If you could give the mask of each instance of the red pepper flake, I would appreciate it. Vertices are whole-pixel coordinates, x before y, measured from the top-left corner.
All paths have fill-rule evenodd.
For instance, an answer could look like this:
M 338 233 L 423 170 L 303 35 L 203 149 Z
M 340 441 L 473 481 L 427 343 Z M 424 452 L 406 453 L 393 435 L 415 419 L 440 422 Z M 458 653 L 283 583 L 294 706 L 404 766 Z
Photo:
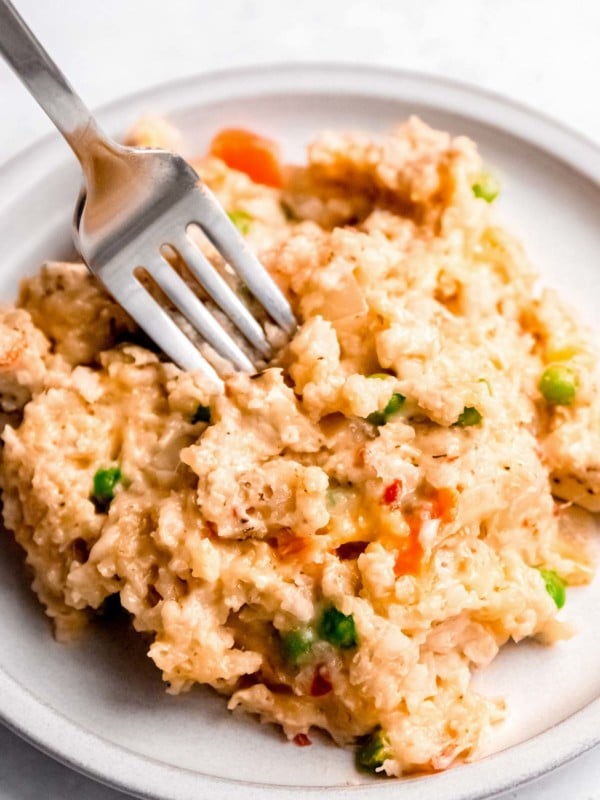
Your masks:
M 400 479 L 396 479 L 389 485 L 385 489 L 383 495 L 383 502 L 388 505 L 393 505 L 397 503 L 399 498 L 400 493 L 402 488 L 402 482 Z
M 293 740 L 296 745 L 300 747 L 310 746 L 312 743 L 309 737 L 306 734 L 300 733 L 295 736 Z
M 348 560 L 358 558 L 364 551 L 369 543 L 365 541 L 350 541 L 342 544 L 336 549 L 336 553 L 340 560 Z
M 329 679 L 328 673 L 326 669 L 323 665 L 319 665 L 316 669 L 312 681 L 310 693 L 312 697 L 320 697 L 325 695 L 332 691 L 333 687 Z

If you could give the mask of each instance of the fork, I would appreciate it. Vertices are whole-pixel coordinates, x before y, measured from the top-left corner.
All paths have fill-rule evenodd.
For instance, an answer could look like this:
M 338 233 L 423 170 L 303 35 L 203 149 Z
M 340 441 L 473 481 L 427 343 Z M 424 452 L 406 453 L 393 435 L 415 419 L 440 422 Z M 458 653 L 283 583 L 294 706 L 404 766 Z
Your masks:
M 73 149 L 83 170 L 84 182 L 75 210 L 73 230 L 75 245 L 87 266 L 105 288 L 170 359 L 185 370 L 200 370 L 220 390 L 223 380 L 195 344 L 137 277 L 141 268 L 208 345 L 239 370 L 254 372 L 260 360 L 268 360 L 274 353 L 262 326 L 189 236 L 189 226 L 197 224 L 270 318 L 289 336 L 297 325 L 287 300 L 199 176 L 183 158 L 158 149 L 139 149 L 122 146 L 105 135 L 91 114 L 10 2 L 0 0 L 0 52 Z M 165 247 L 174 249 L 198 283 L 250 345 L 252 357 L 228 333 L 163 255 Z

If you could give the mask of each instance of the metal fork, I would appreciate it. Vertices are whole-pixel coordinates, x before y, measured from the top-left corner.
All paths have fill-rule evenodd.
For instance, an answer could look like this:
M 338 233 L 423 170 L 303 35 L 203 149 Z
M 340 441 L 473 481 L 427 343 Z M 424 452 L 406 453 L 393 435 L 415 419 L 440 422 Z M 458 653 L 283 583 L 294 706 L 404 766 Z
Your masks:
M 135 276 L 139 267 L 144 269 L 167 298 L 201 336 L 220 355 L 242 371 L 254 371 L 259 358 L 267 361 L 273 353 L 262 327 L 188 235 L 189 224 L 197 224 L 276 324 L 289 335 L 297 324 L 286 299 L 209 190 L 200 181 L 198 175 L 184 159 L 158 149 L 142 150 L 123 146 L 108 138 L 10 2 L 0 0 L 0 52 L 70 145 L 83 169 L 84 183 L 74 216 L 74 241 L 84 261 L 106 289 L 168 357 L 185 370 L 201 370 L 218 388 L 223 385 L 216 371 L 170 315 Z M 162 254 L 165 245 L 174 249 L 204 290 L 248 342 L 257 356 L 252 360 L 220 324 Z

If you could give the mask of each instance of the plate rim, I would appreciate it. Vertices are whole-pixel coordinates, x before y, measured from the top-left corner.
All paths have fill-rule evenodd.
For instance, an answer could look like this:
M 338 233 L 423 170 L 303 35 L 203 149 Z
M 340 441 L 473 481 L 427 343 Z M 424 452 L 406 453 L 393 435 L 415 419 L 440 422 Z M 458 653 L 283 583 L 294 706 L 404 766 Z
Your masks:
M 185 94 L 194 88 L 213 88 L 223 100 L 223 90 L 239 87 L 238 96 L 273 93 L 280 84 L 288 91 L 297 92 L 291 81 L 300 77 L 309 92 L 320 94 L 346 86 L 347 92 L 407 100 L 402 88 L 419 89 L 418 99 L 450 112 L 459 113 L 537 147 L 600 187 L 600 145 L 550 116 L 517 101 L 469 83 L 426 73 L 351 62 L 289 62 L 235 67 L 183 77 L 125 95 L 100 107 L 96 112 L 104 126 L 110 131 L 129 106 Z M 355 798 L 358 791 L 365 800 L 388 800 L 399 790 L 397 781 L 329 787 L 282 786 L 221 778 L 170 765 L 133 752 L 71 721 L 36 697 L 34 692 L 0 669 L 0 719 L 8 728 L 46 754 L 81 773 L 126 793 L 157 800 L 191 800 L 201 788 L 207 796 L 232 800 L 296 800 L 326 791 L 335 800 Z M 407 779 L 401 784 L 407 800 L 437 800 L 441 791 L 456 800 L 476 800 L 495 796 L 528 783 L 600 744 L 600 697 L 539 735 L 475 762 L 427 778 Z M 57 133 L 52 132 L 28 145 L 0 166 L 0 214 L 30 189 L 22 174 L 37 175 L 39 165 L 61 169 L 68 151 Z M 483 113 L 486 108 L 501 112 L 491 123 Z M 341 85 L 322 84 L 317 77 L 324 75 Z M 363 85 L 367 80 L 377 83 L 377 89 Z
M 132 102 L 138 102 L 174 91 L 179 92 L 200 84 L 209 84 L 248 76 L 253 80 L 274 76 L 287 78 L 297 73 L 316 75 L 326 71 L 331 75 L 347 75 L 351 73 L 414 82 L 427 89 L 433 84 L 439 88 L 470 95 L 525 118 L 536 121 L 547 133 L 576 146 L 576 153 L 562 147 L 541 145 L 537 139 L 519 129 L 517 135 L 568 164 L 596 184 L 600 186 L 600 142 L 570 126 L 548 113 L 502 93 L 470 82 L 438 74 L 355 61 L 279 61 L 235 66 L 186 75 L 123 94 L 112 100 L 91 108 L 93 114 L 103 122 L 117 115 Z M 11 180 L 13 172 L 21 171 L 24 159 L 46 160 L 52 150 L 58 150 L 57 144 L 67 151 L 58 131 L 50 131 L 19 150 L 0 164 L 0 179 Z M 501 120 L 491 124 L 476 114 L 479 121 L 515 135 L 515 129 Z M 591 169 L 586 162 L 588 156 L 596 162 Z

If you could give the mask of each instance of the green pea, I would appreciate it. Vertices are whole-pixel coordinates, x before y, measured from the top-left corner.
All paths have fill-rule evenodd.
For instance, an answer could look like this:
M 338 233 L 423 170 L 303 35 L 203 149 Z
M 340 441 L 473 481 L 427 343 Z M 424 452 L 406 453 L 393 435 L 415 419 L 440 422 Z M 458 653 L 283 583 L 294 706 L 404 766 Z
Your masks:
M 401 409 L 406 399 L 401 393 L 394 393 L 382 411 L 376 411 L 368 415 L 367 421 L 374 425 L 379 426 L 384 425 L 396 413 Z
M 362 771 L 373 773 L 378 773 L 385 761 L 393 756 L 388 739 L 381 728 L 377 728 L 368 738 L 364 743 L 359 746 L 355 753 L 355 760 L 357 768 Z
M 566 583 L 554 570 L 550 570 L 539 568 L 538 569 L 544 581 L 546 590 L 554 602 L 557 608 L 560 609 L 565 605 L 566 599 Z
M 122 473 L 120 467 L 111 467 L 98 469 L 93 478 L 93 488 L 91 498 L 101 510 L 106 510 L 110 504 L 114 497 L 114 492 L 118 483 L 122 481 Z
M 345 615 L 333 606 L 329 606 L 324 610 L 318 625 L 318 633 L 321 638 L 327 641 L 340 649 L 350 649 L 356 647 L 358 642 L 358 638 L 354 619 L 352 615 Z
M 227 212 L 230 219 L 243 236 L 244 235 L 248 234 L 250 230 L 251 224 L 253 217 L 246 212 L 241 210 L 235 210 Z
M 296 628 L 280 633 L 281 645 L 285 660 L 294 665 L 298 664 L 306 658 L 311 652 L 316 639 L 315 633 L 312 628 L 304 627 L 306 628 Z
M 367 421 L 372 424 L 376 426 L 380 426 L 384 425 L 387 421 L 383 412 L 381 411 L 375 411 L 367 416 Z
M 538 387 L 545 401 L 551 405 L 555 405 L 570 406 L 574 401 L 579 382 L 577 373 L 572 368 L 565 364 L 559 363 L 549 365 L 543 372 L 539 382 Z
M 383 412 L 386 418 L 391 416 L 401 409 L 404 403 L 406 398 L 402 394 L 398 393 L 394 393 L 391 397 L 384 409 Z
M 211 412 L 210 407 L 202 405 L 198 405 L 194 414 L 192 418 L 192 423 L 205 422 L 210 424 L 211 418 Z
M 454 424 L 454 426 L 465 427 L 479 425 L 482 421 L 482 415 L 475 407 L 465 407 Z
M 472 185 L 472 190 L 475 197 L 482 199 L 489 203 L 492 203 L 500 193 L 500 184 L 496 177 L 489 172 L 482 172 L 479 177 Z

